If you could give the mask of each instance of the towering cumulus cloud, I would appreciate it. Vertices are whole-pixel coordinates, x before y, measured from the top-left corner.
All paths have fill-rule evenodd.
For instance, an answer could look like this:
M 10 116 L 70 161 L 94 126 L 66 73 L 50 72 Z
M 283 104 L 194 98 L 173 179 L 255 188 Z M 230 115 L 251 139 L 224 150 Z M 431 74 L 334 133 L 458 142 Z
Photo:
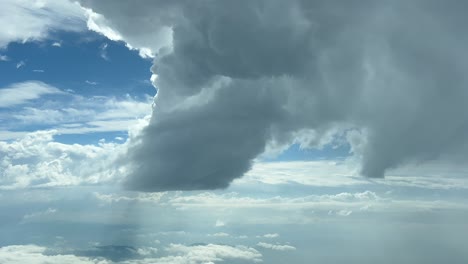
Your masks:
M 403 164 L 441 158 L 454 160 L 468 154 L 468 51 L 468 32 L 465 27 L 468 19 L 463 10 L 467 10 L 468 2 L 454 1 L 422 0 L 369 0 L 357 1 L 335 0 L 262 0 L 138 1 L 82 0 L 82 5 L 106 17 L 106 27 L 114 28 L 132 48 L 150 50 L 156 56 L 152 70 L 155 75 L 154 84 L 158 90 L 150 123 L 130 149 L 128 155 L 131 165 L 131 173 L 126 182 L 129 188 L 144 191 L 210 189 L 227 187 L 232 180 L 243 175 L 249 168 L 253 159 L 264 151 L 268 143 L 289 144 L 300 134 L 312 133 L 316 140 L 332 131 L 350 130 L 361 138 L 358 155 L 362 156 L 362 174 L 369 177 L 383 177 L 386 170 Z

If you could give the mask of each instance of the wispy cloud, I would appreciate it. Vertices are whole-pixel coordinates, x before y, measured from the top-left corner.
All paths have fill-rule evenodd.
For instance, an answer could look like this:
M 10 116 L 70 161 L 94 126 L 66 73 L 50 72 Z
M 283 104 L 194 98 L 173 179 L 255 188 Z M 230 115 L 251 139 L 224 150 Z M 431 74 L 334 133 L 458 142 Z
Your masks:
M 110 60 L 108 56 L 107 47 L 108 49 L 108 45 L 109 44 L 105 43 L 103 44 L 99 47 L 99 51 L 100 57 L 107 61 L 109 61 Z
M 99 83 L 92 81 L 86 80 L 85 83 L 91 85 L 96 85 Z
M 84 12 L 78 4 L 67 1 L 39 1 L 17 0 L 3 0 L 0 18 L 0 23 L 2 26 L 2 32 L 0 32 L 0 48 L 4 48 L 11 42 L 15 42 L 40 41 L 45 39 L 51 31 L 57 30 L 80 31 L 85 29 L 84 16 Z
M 16 65 L 17 70 L 18 69 L 25 66 L 26 65 L 25 61 L 21 60 L 23 61 L 19 61 Z
M 16 105 L 23 104 L 31 100 L 37 99 L 44 95 L 49 94 L 65 94 L 59 89 L 39 81 L 25 81 L 27 82 L 16 83 L 0 89 L 0 108 L 11 107 Z
M 258 244 L 257 242 L 257 246 L 267 249 L 269 249 L 279 251 L 289 251 L 296 250 L 296 248 L 294 246 L 288 245 L 272 244 L 263 242 L 259 242 Z

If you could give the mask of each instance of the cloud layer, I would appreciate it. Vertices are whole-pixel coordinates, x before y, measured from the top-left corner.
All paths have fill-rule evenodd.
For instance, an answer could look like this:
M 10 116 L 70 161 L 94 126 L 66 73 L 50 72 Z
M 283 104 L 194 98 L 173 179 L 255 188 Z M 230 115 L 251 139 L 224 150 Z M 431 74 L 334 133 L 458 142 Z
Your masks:
M 148 191 L 207 189 L 223 188 L 249 170 L 253 159 L 263 152 L 268 144 L 285 145 L 299 141 L 305 147 L 313 147 L 332 131 L 354 131 L 348 137 L 354 154 L 361 159 L 361 174 L 370 177 L 383 177 L 387 170 L 404 164 L 442 158 L 454 161 L 466 154 L 468 118 L 465 114 L 468 95 L 466 75 L 467 61 L 464 51 L 468 37 L 461 25 L 465 24 L 464 4 L 452 2 L 442 5 L 437 1 L 362 1 L 352 4 L 345 1 L 196 1 L 143 1 L 136 4 L 117 3 L 110 1 L 81 0 L 82 4 L 105 17 L 105 24 L 132 46 L 148 48 L 157 56 L 152 71 L 159 77 L 153 79 L 158 92 L 151 122 L 127 154 L 133 170 L 126 183 L 130 189 Z M 161 38 L 161 32 L 170 32 L 170 40 Z

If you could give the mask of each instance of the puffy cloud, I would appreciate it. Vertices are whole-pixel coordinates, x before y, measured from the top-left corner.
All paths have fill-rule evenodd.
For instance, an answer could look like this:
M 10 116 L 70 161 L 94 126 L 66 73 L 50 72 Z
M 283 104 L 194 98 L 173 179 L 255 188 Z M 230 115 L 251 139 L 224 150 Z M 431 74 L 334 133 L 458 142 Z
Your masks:
M 123 152 L 124 145 L 113 143 L 102 143 L 95 145 L 64 144 L 53 141 L 53 136 L 58 132 L 54 131 L 39 131 L 27 135 L 23 138 L 10 142 L 4 142 L 0 141 L 0 189 L 11 189 L 31 187 L 41 187 L 62 186 L 84 184 L 95 184 L 104 182 L 115 181 L 123 174 L 125 169 L 116 165 L 119 154 Z
M 78 4 L 65 0 L 3 0 L 0 12 L 0 24 L 3 25 L 0 34 L 0 49 L 6 47 L 11 41 L 24 42 L 32 40 L 43 40 L 52 32 L 57 30 L 78 31 L 82 30 L 86 27 L 84 22 L 85 18 L 83 11 Z
M 314 147 L 332 132 L 353 128 L 357 132 L 350 137 L 353 153 L 359 156 L 361 164 L 360 173 L 370 177 L 383 177 L 388 170 L 403 164 L 441 158 L 454 160 L 467 154 L 467 107 L 468 94 L 466 77 L 467 59 L 464 50 L 468 40 L 462 25 L 467 19 L 463 11 L 465 3 L 451 2 L 443 5 L 436 1 L 362 1 L 357 4 L 344 1 L 200 1 L 141 1 L 137 4 L 111 1 L 81 0 L 81 4 L 106 18 L 96 30 L 108 36 L 110 28 L 131 46 L 149 48 L 156 56 L 153 73 L 159 77 L 153 80 L 158 91 L 151 121 L 129 152 L 132 171 L 126 182 L 130 189 L 148 191 L 208 189 L 223 188 L 250 169 L 252 161 L 272 142 L 279 147 L 298 141 L 298 133 L 314 131 L 312 139 L 306 137 L 300 143 L 305 147 Z

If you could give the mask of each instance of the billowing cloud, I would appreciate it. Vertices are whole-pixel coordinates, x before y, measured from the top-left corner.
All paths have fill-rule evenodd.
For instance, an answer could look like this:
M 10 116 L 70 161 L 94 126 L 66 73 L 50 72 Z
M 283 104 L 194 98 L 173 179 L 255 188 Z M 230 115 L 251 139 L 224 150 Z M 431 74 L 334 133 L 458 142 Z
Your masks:
M 115 167 L 117 157 L 122 150 L 123 145 L 114 143 L 101 143 L 98 145 L 84 145 L 74 144 L 72 145 L 54 142 L 53 137 L 58 131 L 40 131 L 31 133 L 20 139 L 10 142 L 0 141 L 0 189 L 12 189 L 34 187 L 42 187 L 65 186 L 84 184 L 95 184 L 103 182 L 116 181 L 123 172 L 121 168 Z
M 147 191 L 208 189 L 223 188 L 250 169 L 252 161 L 271 144 L 279 146 L 298 142 L 304 147 L 316 147 L 333 131 L 354 131 L 347 138 L 354 154 L 361 162 L 360 174 L 370 177 L 383 177 L 387 170 L 404 164 L 441 158 L 455 160 L 466 155 L 468 139 L 468 118 L 466 114 L 468 94 L 466 75 L 468 61 L 464 52 L 468 39 L 462 25 L 468 20 L 463 12 L 467 4 L 453 2 L 441 4 L 437 1 L 361 1 L 355 4 L 344 1 L 183 1 L 146 1 L 135 3 L 108 1 L 82 0 L 81 4 L 106 18 L 102 25 L 110 28 L 131 46 L 149 48 L 156 56 L 153 72 L 158 76 L 153 83 L 158 89 L 151 122 L 127 154 L 133 168 L 125 184 L 131 189 Z M 164 32 L 170 32 L 170 41 L 162 37 Z

